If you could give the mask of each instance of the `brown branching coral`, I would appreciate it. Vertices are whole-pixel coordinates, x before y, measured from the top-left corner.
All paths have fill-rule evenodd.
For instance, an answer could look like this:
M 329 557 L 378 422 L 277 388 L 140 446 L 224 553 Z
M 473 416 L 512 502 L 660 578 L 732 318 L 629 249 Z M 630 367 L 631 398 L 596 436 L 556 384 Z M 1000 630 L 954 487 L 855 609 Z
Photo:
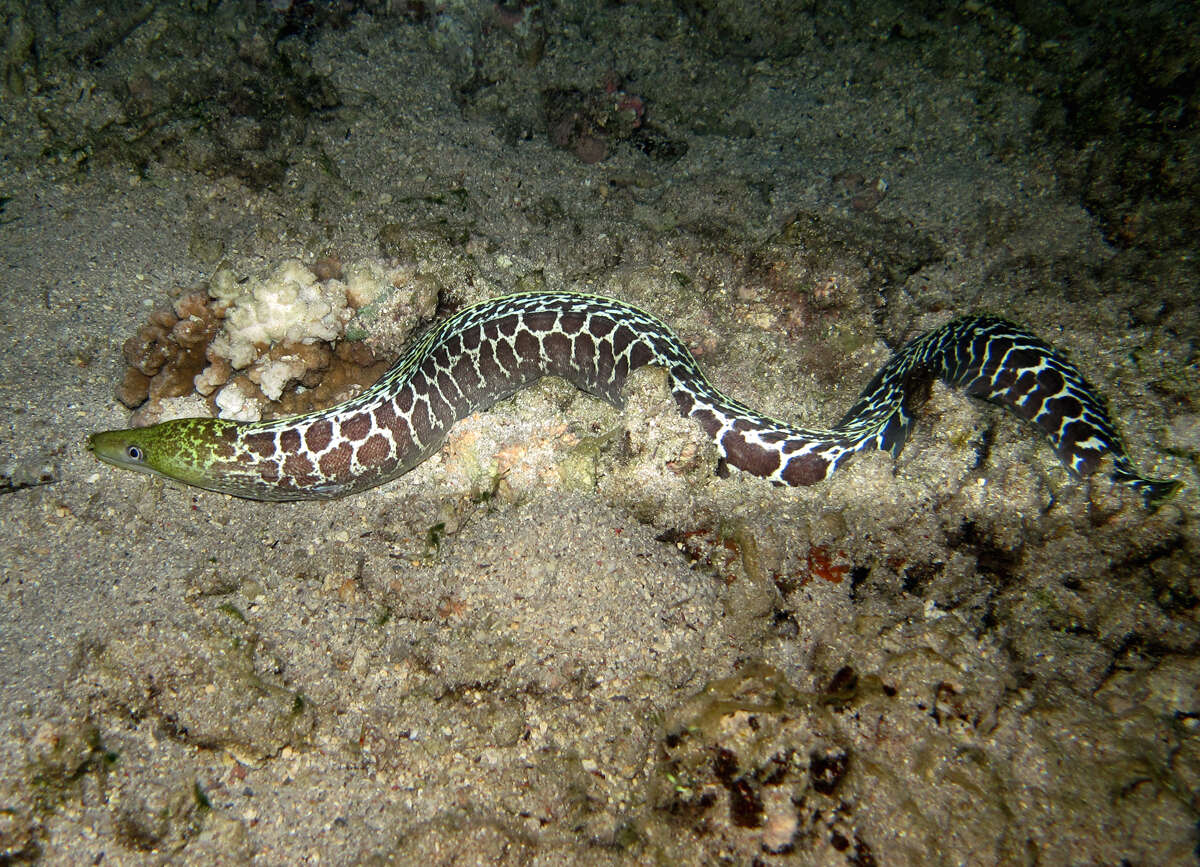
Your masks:
M 155 310 L 134 337 L 128 338 L 123 347 L 123 354 L 128 365 L 124 379 L 116 391 L 116 398 L 132 410 L 144 406 L 146 411 L 135 413 L 134 423 L 156 416 L 162 399 L 182 396 L 192 392 L 194 379 L 208 364 L 206 349 L 222 325 L 225 305 L 211 299 L 205 291 L 193 291 L 179 298 L 172 307 Z

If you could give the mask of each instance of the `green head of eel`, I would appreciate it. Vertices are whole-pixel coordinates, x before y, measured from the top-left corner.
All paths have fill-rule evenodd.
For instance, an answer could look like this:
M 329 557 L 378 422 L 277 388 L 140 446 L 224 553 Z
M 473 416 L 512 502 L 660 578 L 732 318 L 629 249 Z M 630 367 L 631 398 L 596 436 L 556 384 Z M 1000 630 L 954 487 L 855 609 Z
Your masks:
M 89 437 L 88 448 L 101 460 L 118 467 L 142 472 L 212 490 L 234 493 L 238 483 L 228 472 L 235 449 L 239 423 L 210 418 L 187 418 L 163 422 L 149 427 L 99 432 Z

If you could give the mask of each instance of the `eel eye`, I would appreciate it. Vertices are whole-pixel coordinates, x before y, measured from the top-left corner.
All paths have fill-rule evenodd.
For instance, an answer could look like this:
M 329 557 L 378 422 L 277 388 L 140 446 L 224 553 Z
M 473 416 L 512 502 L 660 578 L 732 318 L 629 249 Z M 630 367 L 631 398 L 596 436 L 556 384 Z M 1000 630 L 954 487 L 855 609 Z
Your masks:
M 142 461 L 144 457 L 142 449 L 135 445 L 128 445 L 126 448 L 127 457 L 135 461 Z

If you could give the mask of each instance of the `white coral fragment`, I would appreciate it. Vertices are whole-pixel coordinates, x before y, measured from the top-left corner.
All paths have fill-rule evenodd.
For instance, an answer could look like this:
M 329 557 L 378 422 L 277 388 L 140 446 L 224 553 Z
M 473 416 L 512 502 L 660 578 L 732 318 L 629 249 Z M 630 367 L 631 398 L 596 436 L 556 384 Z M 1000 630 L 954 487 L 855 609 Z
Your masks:
M 253 278 L 240 286 L 240 293 L 232 297 L 232 286 L 223 284 L 214 288 L 222 299 L 232 301 L 222 330 L 210 347 L 211 355 L 228 359 L 235 369 L 243 369 L 251 364 L 263 349 L 284 341 L 313 343 L 318 340 L 332 341 L 340 337 L 352 313 L 347 304 L 345 285 L 335 280 L 322 282 L 298 260 L 286 260 L 265 279 Z
M 238 382 L 234 381 L 223 388 L 217 394 L 215 400 L 220 418 L 236 421 L 258 421 L 262 415 L 262 410 L 258 401 L 244 392 Z
M 269 400 L 279 400 L 284 389 L 290 382 L 301 379 L 309 370 L 308 361 L 297 355 L 288 355 L 276 360 L 264 360 L 255 365 L 249 376 L 259 387 Z
M 227 268 L 214 275 L 209 294 L 228 305 L 222 329 L 206 351 L 211 365 L 195 379 L 197 387 L 211 391 L 229 380 L 230 368 L 244 371 L 269 400 L 278 400 L 290 382 L 301 380 L 312 368 L 324 366 L 319 354 L 299 351 L 268 357 L 269 350 L 281 344 L 310 345 L 341 338 L 354 311 L 347 304 L 347 286 L 339 280 L 322 281 L 297 259 L 286 260 L 268 274 L 239 282 Z M 216 400 L 222 417 L 240 420 L 256 420 L 262 412 L 256 401 L 231 384 L 220 391 Z
M 376 301 L 388 289 L 400 285 L 406 276 L 404 270 L 372 261 L 349 264 L 344 270 L 347 297 L 351 306 L 355 308 L 361 308 Z

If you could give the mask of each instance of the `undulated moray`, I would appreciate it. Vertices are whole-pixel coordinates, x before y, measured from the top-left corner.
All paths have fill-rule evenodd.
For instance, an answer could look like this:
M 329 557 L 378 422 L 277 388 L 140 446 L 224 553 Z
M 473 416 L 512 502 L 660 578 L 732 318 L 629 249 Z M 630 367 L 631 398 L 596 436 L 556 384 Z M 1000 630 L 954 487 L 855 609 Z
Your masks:
M 371 387 L 352 400 L 309 414 L 251 423 L 208 418 L 180 419 L 138 429 L 101 432 L 90 436 L 89 448 L 105 462 L 240 497 L 274 501 L 335 498 L 362 491 L 406 473 L 437 450 L 454 422 L 547 375 L 560 376 L 585 391 L 620 406 L 622 388 L 630 372 L 650 363 L 665 367 L 679 412 L 699 422 L 727 464 L 776 483 L 808 486 L 828 478 L 847 456 L 864 449 L 885 449 L 898 456 L 910 432 L 915 412 L 937 377 L 973 396 L 1005 406 L 1040 427 L 1067 468 L 1077 476 L 1092 474 L 1109 454 L 1113 480 L 1132 486 L 1152 505 L 1173 493 L 1179 482 L 1145 478 L 1136 471 L 1102 402 L 1073 364 L 1025 329 L 990 315 L 960 317 L 909 342 L 889 359 L 838 424 L 829 429 L 801 428 L 763 415 L 726 396 L 708 382 L 686 346 L 657 318 L 625 303 L 592 295 L 538 292 L 499 297 L 468 307 L 429 330 Z

